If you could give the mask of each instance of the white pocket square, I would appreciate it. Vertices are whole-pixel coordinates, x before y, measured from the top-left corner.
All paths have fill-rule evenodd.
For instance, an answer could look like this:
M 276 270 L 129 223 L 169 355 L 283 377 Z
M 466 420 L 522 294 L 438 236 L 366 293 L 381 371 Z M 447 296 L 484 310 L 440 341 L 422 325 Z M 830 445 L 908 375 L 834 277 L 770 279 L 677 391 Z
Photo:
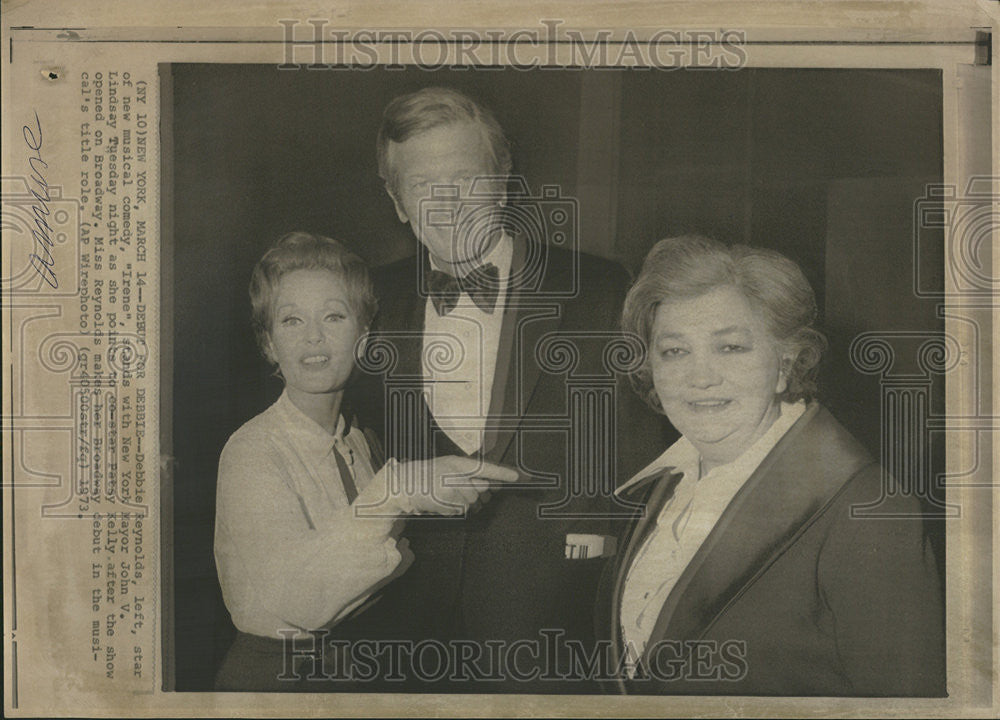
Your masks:
M 566 537 L 565 554 L 566 559 L 584 559 L 600 557 L 609 557 L 615 555 L 616 545 L 616 537 L 603 535 L 568 533 Z

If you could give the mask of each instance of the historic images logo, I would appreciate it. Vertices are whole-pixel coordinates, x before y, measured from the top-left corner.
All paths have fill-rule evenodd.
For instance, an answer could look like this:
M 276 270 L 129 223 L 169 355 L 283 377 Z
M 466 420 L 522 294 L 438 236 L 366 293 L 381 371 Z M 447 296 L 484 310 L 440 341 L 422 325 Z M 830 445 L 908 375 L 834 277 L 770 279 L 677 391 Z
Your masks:
M 390 70 L 401 70 L 411 65 L 430 72 L 451 66 L 473 66 L 486 70 L 510 67 L 520 70 L 540 68 L 595 69 L 633 66 L 661 70 L 682 68 L 733 70 L 744 67 L 747 62 L 746 31 L 733 29 L 680 30 L 661 28 L 638 34 L 631 28 L 623 33 L 608 29 L 582 30 L 561 27 L 565 22 L 558 19 L 541 19 L 538 26 L 514 29 L 459 29 L 441 30 L 430 28 L 420 30 L 328 29 L 330 19 L 310 18 L 304 21 L 282 18 L 284 61 L 277 67 L 288 70 L 321 70 L 336 69 L 369 70 L 380 66 Z M 300 25 L 309 25 L 312 31 L 295 32 Z

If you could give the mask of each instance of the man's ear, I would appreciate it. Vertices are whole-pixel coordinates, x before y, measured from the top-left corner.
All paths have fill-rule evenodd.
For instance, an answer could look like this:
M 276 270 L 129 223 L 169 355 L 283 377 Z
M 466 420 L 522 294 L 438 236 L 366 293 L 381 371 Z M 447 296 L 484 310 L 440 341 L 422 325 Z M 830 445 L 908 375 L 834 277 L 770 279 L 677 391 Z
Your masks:
M 385 189 L 390 198 L 391 198 L 398 217 L 400 221 L 405 224 L 411 222 L 407 215 L 403 206 L 391 187 L 390 183 L 386 182 L 385 185 Z

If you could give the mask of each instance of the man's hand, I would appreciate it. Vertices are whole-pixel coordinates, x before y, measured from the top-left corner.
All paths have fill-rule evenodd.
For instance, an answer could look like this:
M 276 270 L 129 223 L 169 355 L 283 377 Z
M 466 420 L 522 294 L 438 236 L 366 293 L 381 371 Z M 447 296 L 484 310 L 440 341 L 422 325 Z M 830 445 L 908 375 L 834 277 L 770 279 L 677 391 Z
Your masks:
M 515 482 L 519 474 L 512 469 L 475 459 L 455 456 L 445 456 L 428 460 L 400 463 L 390 460 L 356 502 L 377 510 L 378 514 L 389 513 L 401 514 L 426 513 L 446 515 L 461 515 L 489 489 L 492 482 Z M 370 512 L 358 505 L 362 515 Z

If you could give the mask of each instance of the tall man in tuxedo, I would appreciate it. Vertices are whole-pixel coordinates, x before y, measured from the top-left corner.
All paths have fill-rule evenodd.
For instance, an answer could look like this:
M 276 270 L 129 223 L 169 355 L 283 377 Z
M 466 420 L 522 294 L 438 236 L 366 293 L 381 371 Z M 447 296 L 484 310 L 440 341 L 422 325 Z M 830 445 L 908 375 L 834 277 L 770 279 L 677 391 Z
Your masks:
M 422 684 L 420 678 L 400 687 L 409 690 L 500 692 L 589 692 L 598 689 L 573 662 L 576 649 L 590 653 L 594 640 L 593 612 L 597 579 L 614 550 L 615 525 L 637 510 L 614 499 L 615 478 L 627 478 L 663 445 L 662 427 L 620 380 L 638 350 L 617 334 L 618 319 L 630 278 L 618 264 L 573 250 L 575 206 L 553 189 L 529 202 L 508 193 L 512 163 L 508 140 L 492 113 L 463 94 L 448 88 L 427 88 L 395 99 L 386 109 L 378 139 L 379 170 L 400 221 L 409 224 L 420 244 L 418 254 L 375 271 L 380 313 L 369 346 L 369 369 L 378 370 L 383 404 L 369 399 L 364 405 L 380 412 L 368 422 L 384 431 L 386 455 L 401 460 L 452 454 L 474 456 L 520 469 L 522 480 L 517 486 L 496 490 L 490 501 L 464 518 L 410 518 L 405 531 L 416 560 L 406 574 L 386 590 L 375 613 L 382 634 L 459 641 L 450 645 L 452 670 L 442 685 Z

